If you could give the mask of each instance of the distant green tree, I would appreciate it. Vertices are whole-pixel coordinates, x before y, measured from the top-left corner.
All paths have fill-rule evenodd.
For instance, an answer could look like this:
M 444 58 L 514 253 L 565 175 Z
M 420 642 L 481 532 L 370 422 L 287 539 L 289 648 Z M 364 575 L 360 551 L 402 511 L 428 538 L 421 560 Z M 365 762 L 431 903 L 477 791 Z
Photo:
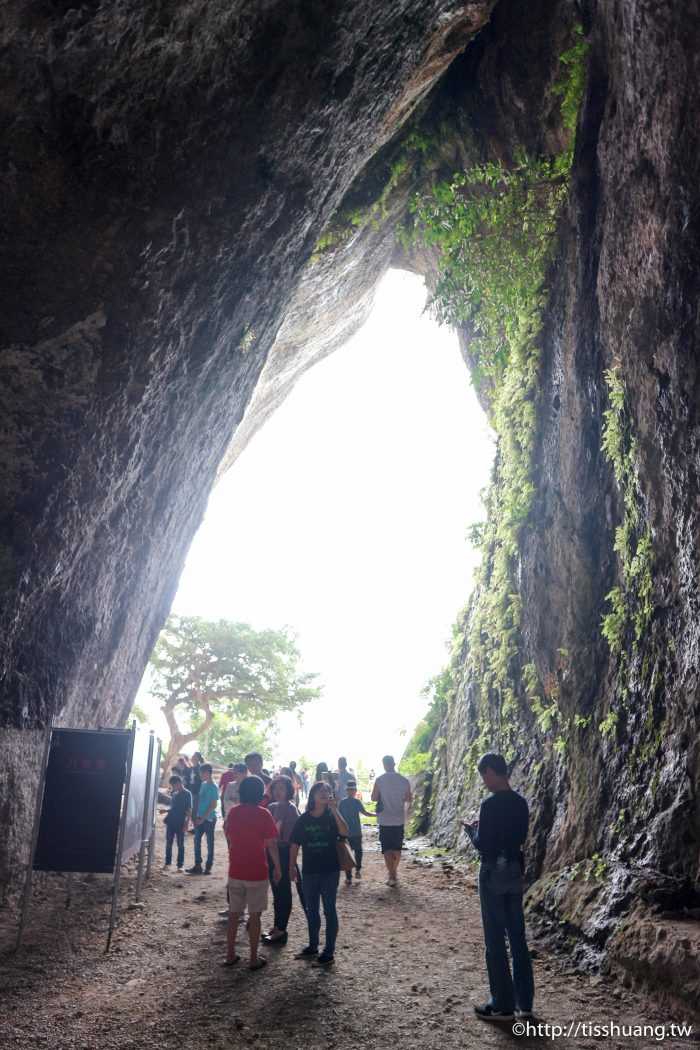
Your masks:
M 298 667 L 300 656 L 293 636 L 287 629 L 255 631 L 250 625 L 225 620 L 209 621 L 196 617 L 170 616 L 155 646 L 150 660 L 151 674 L 150 694 L 159 702 L 170 732 L 163 765 L 164 770 L 169 770 L 175 756 L 190 742 L 203 739 L 217 714 L 224 715 L 232 729 L 244 724 L 260 724 L 274 719 L 282 711 L 298 710 L 304 703 L 319 696 L 321 690 L 313 685 L 316 675 L 302 673 Z
M 274 746 L 276 724 L 267 722 L 263 723 L 252 720 L 246 720 L 233 724 L 228 716 L 222 712 L 215 712 L 210 726 L 198 739 L 199 747 L 208 760 L 224 764 L 232 762 L 241 762 L 247 753 L 258 752 L 265 756 L 270 754 Z

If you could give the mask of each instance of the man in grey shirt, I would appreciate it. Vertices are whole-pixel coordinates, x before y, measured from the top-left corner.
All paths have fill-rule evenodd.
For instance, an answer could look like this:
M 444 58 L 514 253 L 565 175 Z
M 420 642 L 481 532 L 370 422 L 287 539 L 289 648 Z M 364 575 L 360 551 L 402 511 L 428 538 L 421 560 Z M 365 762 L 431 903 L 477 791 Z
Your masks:
M 392 887 L 397 886 L 397 876 L 404 836 L 405 806 L 411 802 L 410 784 L 407 778 L 396 772 L 394 758 L 387 755 L 382 760 L 385 772 L 376 778 L 371 797 L 372 801 L 377 802 L 377 820 L 379 827 L 379 839 L 388 875 L 387 884 Z
M 356 779 L 354 775 L 350 773 L 347 767 L 347 759 L 342 756 L 338 758 L 338 768 L 334 775 L 334 793 L 337 799 L 344 799 L 346 796 L 346 788 L 348 781 Z

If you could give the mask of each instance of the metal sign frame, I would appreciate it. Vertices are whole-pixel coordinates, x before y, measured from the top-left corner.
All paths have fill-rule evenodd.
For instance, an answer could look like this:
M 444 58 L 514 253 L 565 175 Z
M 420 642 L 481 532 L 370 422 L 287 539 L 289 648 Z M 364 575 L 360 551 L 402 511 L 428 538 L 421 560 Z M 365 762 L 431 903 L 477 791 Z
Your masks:
M 97 728 L 97 730 L 54 726 L 53 718 L 47 725 L 45 735 L 42 762 L 39 775 L 32 835 L 19 924 L 14 951 L 19 950 L 27 918 L 30 894 L 37 848 L 50 751 L 53 734 L 64 730 L 74 733 L 112 733 L 129 736 L 126 759 L 126 791 L 122 797 L 119 837 L 115 857 L 113 897 L 107 946 L 108 951 L 113 929 L 119 881 L 120 866 L 118 862 L 120 846 L 123 834 L 133 751 L 136 722 L 132 723 L 131 729 L 127 730 Z M 73 890 L 73 871 L 67 875 L 67 885 L 66 908 L 71 906 Z

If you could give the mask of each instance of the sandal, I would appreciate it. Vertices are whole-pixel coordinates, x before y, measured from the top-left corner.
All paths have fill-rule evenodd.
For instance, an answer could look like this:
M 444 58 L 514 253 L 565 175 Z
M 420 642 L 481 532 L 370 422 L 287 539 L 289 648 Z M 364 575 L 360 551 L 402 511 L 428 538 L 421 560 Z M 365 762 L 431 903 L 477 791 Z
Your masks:
M 231 961 L 225 961 L 220 964 L 223 967 L 230 967 L 236 965 L 240 961 L 241 957 L 237 952 Z
M 262 956 L 258 956 L 256 964 L 253 966 L 249 966 L 249 971 L 253 972 L 257 971 L 263 968 L 267 965 L 267 959 Z

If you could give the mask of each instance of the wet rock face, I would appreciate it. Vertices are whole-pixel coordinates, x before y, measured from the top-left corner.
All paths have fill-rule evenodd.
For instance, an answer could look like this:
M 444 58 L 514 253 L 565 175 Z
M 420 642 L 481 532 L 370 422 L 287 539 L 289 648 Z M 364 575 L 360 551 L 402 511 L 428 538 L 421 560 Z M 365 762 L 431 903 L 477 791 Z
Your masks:
M 529 853 L 532 916 L 585 940 L 580 956 L 617 961 L 638 976 L 671 989 L 689 988 L 684 975 L 695 959 L 696 947 L 651 947 L 661 913 L 678 915 L 681 930 L 700 901 L 698 780 L 700 776 L 698 659 L 699 633 L 698 403 L 699 395 L 697 307 L 700 275 L 699 148 L 697 53 L 700 40 L 699 12 L 650 4 L 584 4 L 584 22 L 589 42 L 588 83 L 580 116 L 574 177 L 544 336 L 537 489 L 532 526 L 523 538 L 521 553 L 523 663 L 534 662 L 541 681 L 556 679 L 562 723 L 568 726 L 560 752 L 553 750 L 553 734 L 542 734 L 523 702 L 521 713 L 524 740 L 512 781 L 534 804 Z M 640 522 L 651 531 L 653 613 L 641 638 L 625 640 L 626 664 L 611 655 L 600 629 L 608 592 L 622 581 L 614 531 L 624 519 L 624 494 L 601 450 L 607 395 L 604 371 L 615 368 L 624 386 L 629 419 L 637 444 L 632 490 Z M 478 804 L 478 785 L 463 783 L 464 760 L 476 712 L 474 683 L 466 682 L 441 733 L 447 740 L 435 780 L 434 826 L 440 842 L 456 841 L 456 816 Z M 618 723 L 605 734 L 599 727 L 613 711 Z M 700 1006 L 695 981 L 688 993 L 696 1009 Z M 672 922 L 661 938 L 678 934 Z
M 225 450 L 241 417 L 323 224 L 357 172 L 399 125 L 487 18 L 494 0 L 401 0 L 386 6 L 363 0 L 334 5 L 318 0 L 290 3 L 69 3 L 36 0 L 28 5 L 5 5 L 3 25 L 2 156 L 0 391 L 3 497 L 0 503 L 0 580 L 1 594 L 0 716 L 4 727 L 39 731 L 52 718 L 69 725 L 119 725 L 125 717 L 152 645 L 172 598 L 181 566 Z M 30 807 L 3 777 L 0 804 L 21 827 Z M 18 856 L 0 862 L 0 887 L 13 882 Z

